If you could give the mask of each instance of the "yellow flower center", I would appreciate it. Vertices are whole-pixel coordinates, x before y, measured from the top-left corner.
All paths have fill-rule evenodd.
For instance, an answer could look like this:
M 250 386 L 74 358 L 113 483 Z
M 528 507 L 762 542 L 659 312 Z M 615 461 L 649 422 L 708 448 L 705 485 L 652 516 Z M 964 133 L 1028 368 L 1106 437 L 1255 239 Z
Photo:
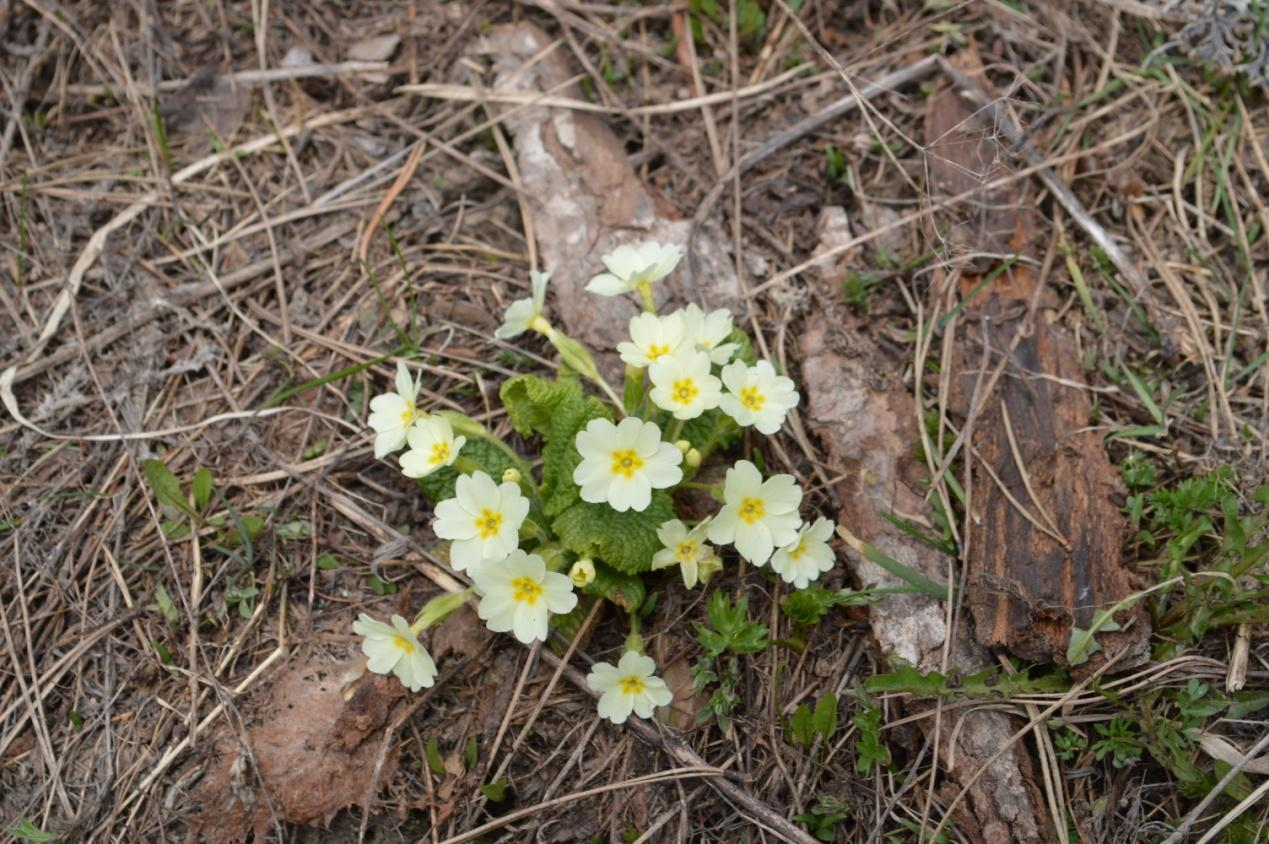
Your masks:
M 662 356 L 667 355 L 670 351 L 670 346 L 663 344 L 650 344 L 647 350 L 647 356 L 649 360 L 655 360 Z
M 646 685 L 641 677 L 633 675 L 628 675 L 621 678 L 619 682 L 621 693 L 625 695 L 642 695 L 646 690 Z
M 739 397 L 742 404 L 752 411 L 756 412 L 760 411 L 766 402 L 766 396 L 756 387 L 744 387 L 740 392 Z
M 503 515 L 486 507 L 475 520 L 475 524 L 479 532 L 481 539 L 488 539 L 497 535 L 500 531 L 503 520 Z
M 536 580 L 527 576 L 523 576 L 512 581 L 513 597 L 515 601 L 534 606 L 543 593 L 543 586 Z
M 676 548 L 676 556 L 679 561 L 685 561 L 693 559 L 697 555 L 698 549 L 698 543 L 692 540 L 686 540 L 679 543 Z
M 685 405 L 689 404 L 699 395 L 700 391 L 691 378 L 684 378 L 673 382 L 672 395 L 675 401 Z
M 413 423 L 416 413 L 416 408 L 413 400 L 409 399 L 405 399 L 406 408 L 401 415 L 402 427 L 408 428 Z
M 449 444 L 445 442 L 435 442 L 432 446 L 429 462 L 434 465 L 442 464 L 448 460 L 451 454 L 451 449 Z
M 803 537 L 794 549 L 788 552 L 789 557 L 794 560 L 798 560 L 806 551 L 806 541 Z
M 751 525 L 764 517 L 765 513 L 765 504 L 763 500 L 758 498 L 744 498 L 739 508 L 738 514 L 746 523 Z
M 612 465 L 611 470 L 614 475 L 620 475 L 628 479 L 632 478 L 644 465 L 644 462 L 633 449 L 612 451 Z
M 405 637 L 399 634 L 393 635 L 392 645 L 398 649 L 411 654 L 414 650 L 414 644 Z

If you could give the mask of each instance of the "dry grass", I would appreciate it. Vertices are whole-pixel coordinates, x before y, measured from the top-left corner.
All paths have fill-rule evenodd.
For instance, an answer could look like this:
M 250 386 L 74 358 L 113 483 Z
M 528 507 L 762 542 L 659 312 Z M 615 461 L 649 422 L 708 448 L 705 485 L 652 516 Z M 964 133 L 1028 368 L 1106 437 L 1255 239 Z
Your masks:
M 365 407 L 402 358 L 421 371 L 428 404 L 464 410 L 509 435 L 495 390 L 507 374 L 548 369 L 548 348 L 517 351 L 491 340 L 498 313 L 522 292 L 536 246 L 526 235 L 497 123 L 459 90 L 398 85 L 452 85 L 465 48 L 488 24 L 529 18 L 563 40 L 643 177 L 686 218 L 722 183 L 712 215 L 741 248 L 751 327 L 770 356 L 797 373 L 797 332 L 807 311 L 842 294 L 798 268 L 817 247 L 816 221 L 823 206 L 845 205 L 861 236 L 852 260 L 886 280 L 867 294 L 874 335 L 915 363 L 901 378 L 953 439 L 959 428 L 923 362 L 940 348 L 914 348 L 913 336 L 956 304 L 929 279 L 962 257 L 922 225 L 927 152 L 919 142 L 924 97 L 915 85 L 812 132 L 722 182 L 741 155 L 851 90 L 777 1 L 756 41 L 707 18 L 691 56 L 666 48 L 684 8 L 573 3 L 345 2 L 321 15 L 304 4 L 173 2 L 123 5 L 0 1 L 0 200 L 3 204 L 0 383 L 23 416 L 0 422 L 0 641 L 0 821 L 59 832 L 62 840 L 171 840 L 189 835 L 199 786 L 224 742 L 245 742 L 264 691 L 292 671 L 349 657 L 355 612 L 415 609 L 448 581 L 431 552 L 430 507 L 405 478 L 370 454 Z M 1263 93 L 1212 77 L 1185 61 L 1138 69 L 1163 21 L 1133 17 L 1123 3 L 860 3 L 810 2 L 799 13 L 808 33 L 861 83 L 974 39 L 1005 105 L 1055 174 L 1144 269 L 1140 290 L 1093 260 L 1087 233 L 1047 202 L 1053 285 L 1063 302 L 1052 314 L 1077 336 L 1114 460 L 1136 450 L 1157 457 L 1161 485 L 1229 465 L 1244 501 L 1269 468 L 1268 122 Z M 941 824 L 956 794 L 934 789 L 929 748 L 911 725 L 935 709 L 882 699 L 893 768 L 861 775 L 845 695 L 841 730 L 828 746 L 802 749 L 786 739 L 784 720 L 800 703 L 847 692 L 886 668 L 860 613 L 835 611 L 798 653 L 775 647 L 748 659 L 735 728 L 661 729 L 706 763 L 693 768 L 640 735 L 599 722 L 590 699 L 552 655 L 458 629 L 439 684 L 386 730 L 401 752 L 371 802 L 334 816 L 330 834 L 273 821 L 278 840 L 451 840 L 486 823 L 509 830 L 506 840 L 779 840 L 708 784 L 720 771 L 785 818 L 829 795 L 849 808 L 837 840 L 908 840 Z M 1066 806 L 1074 840 L 1159 840 L 1199 802 L 1150 759 L 1118 769 L 1086 752 L 1058 760 L 1049 744 L 1048 805 Z M 1218 628 L 1195 647 L 1103 686 L 992 702 L 1026 723 L 1053 712 L 1087 735 L 1153 692 L 1199 680 L 1224 688 L 1236 628 Z M 209 510 L 225 522 L 173 539 L 141 469 L 158 457 L 185 483 L 206 466 L 220 491 Z M 683 670 L 699 653 L 688 627 L 705 613 L 699 594 L 668 590 L 648 627 L 651 652 Z M 835 516 L 832 480 L 839 472 L 797 426 L 766 457 L 814 487 L 811 504 Z M 721 588 L 744 587 L 775 640 L 790 634 L 781 585 L 735 569 Z M 324 68 L 312 75 L 236 86 L 207 68 L 277 68 L 298 47 Z M 384 77 L 341 66 L 355 43 L 393 32 L 403 37 Z M 1246 627 L 1246 690 L 1269 690 L 1269 639 Z M 588 658 L 611 658 L 621 646 L 620 622 L 599 614 L 581 643 Z M 937 436 L 926 442 L 936 497 L 955 509 Z M 510 809 L 489 810 L 477 787 L 505 773 L 513 787 Z M 827 145 L 845 151 L 850 188 L 824 177 Z M 1161 552 L 1132 542 L 1130 561 L 1153 583 Z M 1248 740 L 1266 732 L 1262 711 L 1222 730 Z M 249 547 L 225 538 L 246 515 L 264 525 Z M 1237 828 L 1253 831 L 1266 820 L 1265 804 L 1248 806 Z M 933 250 L 935 261 L 890 273 L 883 252 L 900 263 Z M 424 748 L 435 737 L 449 774 L 431 772 Z M 1204 809 L 1200 831 L 1234 807 L 1226 799 Z M 941 706 L 942 731 L 971 700 Z M 1149 385 L 1149 401 L 1121 373 L 1128 367 Z M 465 773 L 462 754 L 475 738 L 479 762 Z M 841 565 L 829 585 L 851 585 Z

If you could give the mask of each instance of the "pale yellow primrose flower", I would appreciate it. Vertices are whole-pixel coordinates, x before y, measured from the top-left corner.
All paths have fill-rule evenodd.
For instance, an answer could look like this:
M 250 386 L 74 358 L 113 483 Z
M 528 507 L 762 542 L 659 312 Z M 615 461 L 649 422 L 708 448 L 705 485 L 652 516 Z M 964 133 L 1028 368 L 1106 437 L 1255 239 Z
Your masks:
M 721 380 L 728 390 L 720 399 L 719 407 L 742 427 L 753 426 L 762 433 L 768 435 L 776 433 L 783 423 L 787 411 L 798 404 L 799 398 L 792 380 L 776 373 L 772 365 L 766 360 L 759 360 L 755 366 L 749 368 L 743 361 L 736 361 L 724 367 L 721 372 Z
M 706 518 L 689 531 L 682 521 L 675 519 L 664 522 L 657 530 L 657 535 L 664 548 L 656 553 L 652 559 L 651 568 L 655 570 L 678 565 L 686 588 L 691 590 L 698 582 L 707 583 L 714 573 L 722 568 L 714 549 L 705 542 L 711 518 Z
M 670 274 L 677 266 L 683 255 L 682 249 L 676 245 L 663 245 L 655 241 L 647 241 L 636 246 L 622 245 L 600 258 L 609 272 L 594 276 L 586 286 L 586 291 L 606 296 L 615 296 L 636 290 L 640 284 L 651 284 Z
M 707 353 L 712 363 L 719 365 L 726 365 L 739 347 L 737 343 L 724 343 L 733 330 L 733 317 L 727 309 L 718 309 L 706 314 L 696 303 L 689 303 L 683 310 L 686 341 L 694 348 Z
M 732 543 L 744 559 L 758 566 L 766 564 L 775 549 L 791 544 L 798 539 L 799 515 L 802 491 L 792 476 L 787 474 L 776 475 L 765 481 L 752 462 L 741 460 L 726 472 L 723 494 L 725 505 L 712 521 L 707 532 L 708 540 L 716 544 Z
M 833 524 L 829 519 L 821 517 L 811 524 L 802 524 L 796 540 L 776 550 L 771 559 L 771 567 L 787 583 L 791 583 L 798 589 L 803 589 L 833 567 L 836 553 L 826 543 L 835 530 Z
M 656 664 L 651 658 L 632 651 L 626 651 L 616 666 L 603 662 L 595 662 L 586 679 L 588 686 L 601 695 L 598 705 L 598 714 L 616 724 L 623 724 L 632 712 L 639 717 L 646 719 L 651 717 L 655 707 L 669 704 L 674 696 L 662 679 L 655 676 Z
M 685 335 L 683 314 L 677 311 L 664 317 L 652 313 L 643 313 L 631 318 L 629 325 L 630 340 L 619 343 L 616 348 L 622 361 L 633 367 L 643 368 L 660 359 L 674 355 L 684 348 Z
M 406 436 L 409 448 L 400 458 L 401 469 L 406 476 L 412 478 L 424 478 L 443 466 L 451 466 L 467 439 L 462 436 L 455 437 L 451 423 L 442 416 L 432 416 L 416 422 L 407 432 Z
M 492 632 L 511 632 L 521 642 L 526 644 L 547 638 L 549 613 L 569 613 L 578 602 L 568 576 L 548 571 L 542 557 L 516 549 L 503 560 L 482 565 L 473 575 L 476 587 L 482 595 L 477 614 Z
M 684 456 L 674 445 L 661 441 L 661 431 L 655 423 L 642 421 L 636 417 L 627 417 L 617 425 L 606 419 L 593 419 L 576 436 L 575 444 L 583 459 L 573 472 L 573 480 L 580 488 L 581 499 L 590 503 L 607 503 L 618 512 L 646 510 L 651 501 L 651 491 L 676 485 L 682 478 L 681 462 Z
M 698 351 L 687 351 L 661 357 L 652 363 L 648 371 L 653 386 L 648 395 L 659 408 L 671 412 L 676 419 L 688 420 L 698 418 L 704 411 L 718 407 L 721 396 L 721 381 L 710 372 L 711 362 L 708 354 Z
M 517 484 L 508 482 L 497 485 L 487 473 L 478 470 L 469 476 L 461 475 L 456 479 L 455 497 L 441 502 L 435 508 L 434 531 L 439 538 L 452 540 L 450 555 L 451 566 L 457 571 L 467 570 L 473 578 L 486 563 L 503 560 L 518 547 L 519 530 L 529 510 L 529 501 L 521 493 Z
M 375 396 L 370 403 L 371 412 L 367 423 L 376 432 L 374 455 L 379 459 L 399 449 L 406 444 L 407 432 L 417 419 L 428 417 L 426 413 L 419 410 L 416 405 L 419 385 L 414 382 L 404 363 L 398 362 L 395 383 L 396 391 Z
M 363 612 L 353 624 L 353 632 L 363 637 L 361 645 L 362 652 L 368 657 L 367 669 L 376 674 L 394 673 L 402 683 L 413 692 L 433 685 L 437 672 L 434 662 L 404 619 L 398 615 L 391 616 L 391 625 L 378 621 Z
M 536 322 L 542 319 L 542 326 L 545 327 L 545 321 L 542 317 L 546 288 L 550 278 L 550 273 L 540 273 L 535 270 L 530 270 L 531 298 L 516 300 L 506 310 L 503 323 L 495 332 L 495 337 L 502 339 L 511 339 L 532 328 L 537 328 Z

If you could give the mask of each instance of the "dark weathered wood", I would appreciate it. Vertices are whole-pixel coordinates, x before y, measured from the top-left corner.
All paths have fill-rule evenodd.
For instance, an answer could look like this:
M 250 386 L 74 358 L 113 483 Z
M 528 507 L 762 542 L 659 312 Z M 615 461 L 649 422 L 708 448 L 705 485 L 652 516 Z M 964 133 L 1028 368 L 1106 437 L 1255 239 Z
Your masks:
M 800 335 L 801 373 L 806 399 L 805 424 L 819 439 L 840 508 L 837 523 L 904 566 L 940 583 L 954 576 L 955 560 L 905 531 L 885 517 L 893 515 L 928 524 L 932 513 L 927 499 L 929 470 L 912 447 L 919 441 L 918 406 L 904 376 L 908 351 L 887 341 L 877 319 L 850 314 L 843 300 L 841 279 L 849 267 L 858 266 L 862 256 L 848 253 L 818 267 L 821 284 L 814 288 L 815 303 Z M 915 724 L 937 755 L 941 773 L 939 792 L 945 806 L 962 788 L 968 791 L 952 818 L 965 840 L 1007 844 L 1055 841 L 1054 827 L 1024 742 L 1010 742 L 1022 722 L 1000 711 L 985 707 L 956 713 L 957 729 L 949 729 L 947 718 L 921 717 Z M 963 615 L 949 629 L 946 602 L 926 594 L 896 590 L 867 607 L 872 635 L 881 653 L 926 671 L 966 675 L 994 667 L 996 661 L 974 638 L 969 619 Z M 906 581 L 849 549 L 843 549 L 857 583 L 902 588 Z M 826 209 L 820 220 L 821 253 L 854 236 L 842 209 Z M 926 713 L 937 704 L 923 700 L 899 703 L 907 714 Z M 923 748 L 914 742 L 911 754 Z
M 1029 263 L 1019 261 L 984 286 L 985 274 L 998 259 L 965 267 L 959 279 L 964 307 L 958 339 L 958 395 L 963 414 L 975 403 L 970 456 L 973 461 L 973 518 L 968 521 L 966 599 L 973 614 L 977 639 L 988 647 L 1003 647 L 1027 660 L 1065 662 L 1072 626 L 1087 628 L 1097 608 L 1112 605 L 1139 587 L 1120 559 L 1126 525 L 1117 503 L 1123 495 L 1118 474 L 1108 458 L 1099 432 L 1089 431 L 1091 403 L 1073 342 L 1063 329 L 1043 318 L 1044 308 L 1056 299 Z M 950 87 L 931 97 L 927 111 L 927 140 L 938 152 L 929 159 L 933 191 L 963 192 L 1010 169 L 1007 150 L 978 119 L 973 104 Z M 970 252 L 1029 254 L 1040 214 L 1021 181 L 1004 192 L 986 194 L 934 223 L 939 232 L 955 232 L 954 243 Z M 1133 615 L 1130 630 L 1098 637 L 1114 651 L 1129 645 L 1144 658 L 1148 629 L 1139 609 L 1118 619 L 1122 625 Z M 962 70 L 981 84 L 982 71 L 972 50 L 958 56 Z M 1003 370 L 992 391 L 986 388 L 1003 359 Z M 1124 669 L 1140 661 L 1130 656 L 1121 662 Z

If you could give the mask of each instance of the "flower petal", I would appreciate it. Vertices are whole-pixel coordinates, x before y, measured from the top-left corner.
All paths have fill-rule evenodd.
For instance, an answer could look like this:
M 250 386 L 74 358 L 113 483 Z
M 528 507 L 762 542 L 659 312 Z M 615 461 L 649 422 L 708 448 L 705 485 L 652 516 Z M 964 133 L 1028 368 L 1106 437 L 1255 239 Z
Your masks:
M 616 296 L 626 293 L 631 289 L 620 279 L 614 275 L 605 273 L 594 276 L 588 283 L 585 289 L 589 292 L 599 295 L 608 296 Z

